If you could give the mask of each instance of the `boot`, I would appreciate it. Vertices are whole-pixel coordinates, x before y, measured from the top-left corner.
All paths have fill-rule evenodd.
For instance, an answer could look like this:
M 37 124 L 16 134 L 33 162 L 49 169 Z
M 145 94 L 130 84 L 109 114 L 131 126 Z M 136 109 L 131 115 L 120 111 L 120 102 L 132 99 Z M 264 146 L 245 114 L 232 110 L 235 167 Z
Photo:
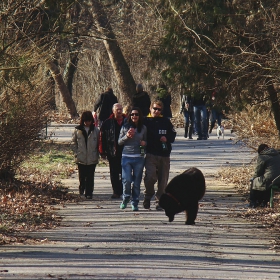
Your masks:
M 188 126 L 185 126 L 185 129 L 184 138 L 187 138 L 188 132 Z
M 194 139 L 192 137 L 193 129 L 191 125 L 190 124 L 189 131 L 189 139 Z
M 212 121 L 211 123 L 209 131 L 209 134 L 211 134 L 214 127 L 215 126 L 215 122 L 213 123 Z

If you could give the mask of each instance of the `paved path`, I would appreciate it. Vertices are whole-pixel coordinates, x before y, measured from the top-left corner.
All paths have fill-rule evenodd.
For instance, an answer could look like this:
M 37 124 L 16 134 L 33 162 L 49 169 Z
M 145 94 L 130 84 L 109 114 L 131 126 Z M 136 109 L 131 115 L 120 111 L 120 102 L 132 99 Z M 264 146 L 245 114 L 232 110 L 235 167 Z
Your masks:
M 280 256 L 270 249 L 272 236 L 257 224 L 250 224 L 246 221 L 233 215 L 244 211 L 245 202 L 235 192 L 232 186 L 215 180 L 213 176 L 219 168 L 230 165 L 247 164 L 255 155 L 244 148 L 232 144 L 228 130 L 224 141 L 212 136 L 206 141 L 187 140 L 182 137 L 182 130 L 178 129 L 178 136 L 172 153 L 170 178 L 193 165 L 200 168 L 206 176 L 207 188 L 206 194 L 200 205 L 196 226 L 184 226 L 184 213 L 176 215 L 174 222 L 169 223 L 163 211 L 145 210 L 140 206 L 140 211 L 136 213 L 129 208 L 125 210 L 119 210 L 120 200 L 110 200 L 111 188 L 107 167 L 98 167 L 96 171 L 94 197 L 93 201 L 85 200 L 76 204 L 69 204 L 57 212 L 63 216 L 63 226 L 57 229 L 33 233 L 32 235 L 43 241 L 38 245 L 10 245 L 1 247 L 0 258 L 1 262 L 0 279 L 280 279 Z M 73 191 L 77 192 L 78 180 L 75 173 L 71 178 L 64 181 Z

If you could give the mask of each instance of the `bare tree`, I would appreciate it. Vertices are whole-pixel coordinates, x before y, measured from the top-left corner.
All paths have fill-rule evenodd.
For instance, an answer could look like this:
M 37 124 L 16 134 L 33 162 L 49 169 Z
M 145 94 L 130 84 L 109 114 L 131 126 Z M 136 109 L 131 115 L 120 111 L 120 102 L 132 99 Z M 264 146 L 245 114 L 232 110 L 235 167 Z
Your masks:
M 130 70 L 126 61 L 124 57 L 113 30 L 102 5 L 99 0 L 92 0 L 88 2 L 92 9 L 92 10 L 97 28 L 103 41 L 109 56 L 118 83 L 122 98 L 122 103 L 131 103 L 132 99 L 132 96 L 135 91 L 135 82 L 131 74 Z
M 46 63 L 51 72 L 52 76 L 56 83 L 58 87 L 60 92 L 72 118 L 74 118 L 78 116 L 78 115 L 75 104 L 64 81 L 62 75 L 59 70 L 55 63 L 53 61 L 49 61 Z

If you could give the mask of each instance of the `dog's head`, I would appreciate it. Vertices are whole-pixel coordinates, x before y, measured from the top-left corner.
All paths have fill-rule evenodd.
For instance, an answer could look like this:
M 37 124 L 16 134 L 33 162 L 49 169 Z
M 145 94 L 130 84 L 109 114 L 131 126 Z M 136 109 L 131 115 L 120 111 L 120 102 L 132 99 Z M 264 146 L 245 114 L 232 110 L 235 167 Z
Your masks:
M 182 211 L 180 207 L 176 201 L 171 197 L 165 193 L 160 197 L 159 204 L 165 211 L 166 216 L 169 217 L 169 222 L 172 222 L 174 219 L 175 214 L 176 214 Z

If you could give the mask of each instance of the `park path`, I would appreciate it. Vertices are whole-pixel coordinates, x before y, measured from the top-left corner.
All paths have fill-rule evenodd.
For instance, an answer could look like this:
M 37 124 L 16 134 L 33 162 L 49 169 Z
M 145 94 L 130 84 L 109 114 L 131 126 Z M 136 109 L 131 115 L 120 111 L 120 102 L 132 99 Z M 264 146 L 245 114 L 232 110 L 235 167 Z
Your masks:
M 43 241 L 39 244 L 17 244 L 0 247 L 0 258 L 1 262 L 0 279 L 280 279 L 280 255 L 270 249 L 273 236 L 258 224 L 252 224 L 236 215 L 244 212 L 246 203 L 234 190 L 234 186 L 225 184 L 215 179 L 215 174 L 223 166 L 248 164 L 256 154 L 239 145 L 233 145 L 231 132 L 226 131 L 225 140 L 218 139 L 213 135 L 206 141 L 187 140 L 182 137 L 183 129 L 177 129 L 177 137 L 172 149 L 170 179 L 190 167 L 195 166 L 202 170 L 206 177 L 207 191 L 201 203 L 195 226 L 184 226 L 184 213 L 176 215 L 174 222 L 170 223 L 162 211 L 155 211 L 154 205 L 150 211 L 140 207 L 139 212 L 132 212 L 130 208 L 123 210 L 119 209 L 120 200 L 110 200 L 111 190 L 108 167 L 98 167 L 96 171 L 94 199 L 66 205 L 57 212 L 63 217 L 62 227 L 52 230 L 30 233 L 34 237 Z M 63 181 L 72 191 L 77 193 L 78 184 L 77 173 Z M 63 139 L 67 139 L 68 132 L 65 128 Z M 59 131 L 55 137 L 59 138 Z

